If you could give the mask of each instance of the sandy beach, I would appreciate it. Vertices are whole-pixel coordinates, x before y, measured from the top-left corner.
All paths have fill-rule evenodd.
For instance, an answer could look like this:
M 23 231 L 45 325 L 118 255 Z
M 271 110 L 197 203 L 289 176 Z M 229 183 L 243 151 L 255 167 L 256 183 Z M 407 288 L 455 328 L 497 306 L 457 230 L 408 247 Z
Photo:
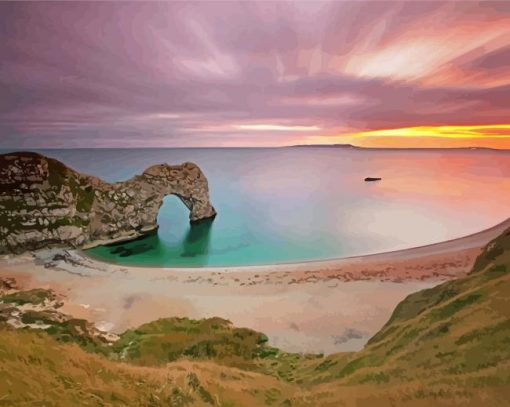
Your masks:
M 462 238 L 427 246 L 373 255 L 332 260 L 267 266 L 189 269 L 128 267 L 102 263 L 85 256 L 81 251 L 56 249 L 5 257 L 0 260 L 0 277 L 15 277 L 24 289 L 39 287 L 52 288 L 66 300 L 63 311 L 95 322 L 96 326 L 105 331 L 118 332 L 161 317 L 180 316 L 199 318 L 218 316 L 231 320 L 234 324 L 262 331 L 268 335 L 271 344 L 288 351 L 323 353 L 358 350 L 386 322 L 397 303 L 411 293 L 466 274 L 484 245 L 510 226 L 510 219 L 487 230 Z

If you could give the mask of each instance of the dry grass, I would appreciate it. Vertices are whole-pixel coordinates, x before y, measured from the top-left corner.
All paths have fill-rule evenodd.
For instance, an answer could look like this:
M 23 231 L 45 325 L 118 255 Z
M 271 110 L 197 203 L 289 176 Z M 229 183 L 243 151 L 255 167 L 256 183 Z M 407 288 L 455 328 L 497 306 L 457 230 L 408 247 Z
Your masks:
M 75 344 L 60 344 L 44 333 L 3 330 L 0 340 L 0 405 L 17 406 L 31 405 L 50 406 L 130 406 L 241 405 L 251 406 L 264 405 L 269 397 L 280 403 L 297 393 L 298 389 L 269 376 L 218 365 L 211 362 L 178 361 L 159 368 L 140 367 L 113 361 L 85 352 Z

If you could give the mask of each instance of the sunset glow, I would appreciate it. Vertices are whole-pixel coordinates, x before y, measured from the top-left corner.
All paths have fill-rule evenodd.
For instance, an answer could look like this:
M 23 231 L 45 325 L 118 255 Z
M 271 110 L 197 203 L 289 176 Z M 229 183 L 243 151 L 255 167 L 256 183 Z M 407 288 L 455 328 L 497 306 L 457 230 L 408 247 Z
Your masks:
M 411 127 L 398 129 L 376 130 L 358 133 L 353 136 L 357 137 L 379 137 L 383 136 L 390 137 L 434 137 L 457 138 L 474 138 L 493 137 L 510 138 L 510 125 L 479 125 L 477 126 L 435 126 L 437 127 L 427 126 Z
M 429 148 L 434 146 L 439 147 L 482 147 L 486 147 L 502 149 L 510 147 L 510 124 L 499 124 L 501 125 L 429 126 L 421 126 L 392 129 L 373 130 L 335 136 L 320 136 L 309 139 L 310 143 L 329 144 L 334 140 L 338 143 L 348 140 L 350 144 L 361 146 L 399 147 L 417 147 L 421 146 Z

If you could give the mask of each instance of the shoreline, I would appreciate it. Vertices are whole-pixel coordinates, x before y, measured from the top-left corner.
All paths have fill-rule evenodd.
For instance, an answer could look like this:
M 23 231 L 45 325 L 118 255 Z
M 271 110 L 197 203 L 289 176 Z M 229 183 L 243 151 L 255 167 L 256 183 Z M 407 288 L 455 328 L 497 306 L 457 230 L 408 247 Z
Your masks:
M 67 250 L 75 253 L 89 262 L 100 265 L 106 265 L 139 270 L 162 270 L 183 272 L 208 273 L 221 271 L 222 273 L 243 272 L 276 272 L 301 271 L 305 268 L 309 271 L 321 271 L 352 263 L 413 259 L 419 257 L 425 257 L 460 251 L 467 251 L 475 249 L 479 249 L 501 233 L 510 226 L 510 218 L 509 218 L 491 227 L 472 234 L 440 242 L 419 246 L 383 252 L 328 259 L 311 260 L 270 264 L 233 266 L 174 267 L 170 266 L 123 265 L 104 261 L 88 255 L 84 250 L 80 249 Z
M 360 350 L 372 335 L 385 324 L 398 303 L 412 293 L 467 274 L 484 245 L 510 226 L 510 219 L 493 227 L 466 237 L 423 247 L 373 255 L 315 262 L 269 266 L 191 269 L 128 267 L 95 261 L 74 250 L 51 249 L 0 259 L 0 277 L 14 277 L 22 289 L 51 288 L 64 298 L 63 312 L 93 322 L 99 329 L 107 332 L 118 333 L 156 319 L 175 316 L 197 319 L 218 316 L 232 321 L 236 326 L 250 328 L 264 333 L 268 336 L 270 345 L 292 352 L 334 353 Z

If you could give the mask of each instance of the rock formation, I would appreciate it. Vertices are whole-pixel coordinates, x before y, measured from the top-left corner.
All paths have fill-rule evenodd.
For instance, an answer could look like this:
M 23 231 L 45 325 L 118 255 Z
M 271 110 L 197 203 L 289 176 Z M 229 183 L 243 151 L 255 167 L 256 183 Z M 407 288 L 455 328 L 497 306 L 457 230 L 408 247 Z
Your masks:
M 172 166 L 165 164 L 155 165 L 127 181 L 110 184 L 95 177 L 78 173 L 57 160 L 36 153 L 22 152 L 0 155 L 0 253 L 16 253 L 51 246 L 91 247 L 100 244 L 136 238 L 157 228 L 157 215 L 165 196 L 171 194 L 178 196 L 190 211 L 190 221 L 194 222 L 214 217 L 216 212 L 209 200 L 207 179 L 197 165 L 188 162 L 181 165 Z

